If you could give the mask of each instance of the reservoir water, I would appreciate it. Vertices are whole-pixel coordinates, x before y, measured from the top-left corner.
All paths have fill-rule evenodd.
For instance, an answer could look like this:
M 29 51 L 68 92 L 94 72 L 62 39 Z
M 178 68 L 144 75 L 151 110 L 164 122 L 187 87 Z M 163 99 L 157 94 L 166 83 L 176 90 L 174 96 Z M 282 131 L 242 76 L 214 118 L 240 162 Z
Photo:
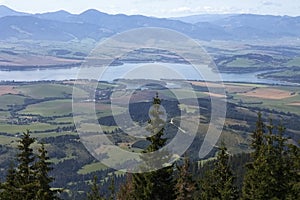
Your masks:
M 0 67 L 0 81 L 31 81 L 54 80 L 63 80 L 78 79 L 78 72 L 84 73 L 86 78 L 93 77 L 97 76 L 97 80 L 106 81 L 111 81 L 115 79 L 122 78 L 126 78 L 131 77 L 130 74 L 134 74 L 134 77 L 145 78 L 149 78 L 151 71 L 145 71 L 145 65 L 149 70 L 152 66 L 162 66 L 168 70 L 173 71 L 181 78 L 188 80 L 195 80 L 214 81 L 216 76 L 220 77 L 219 80 L 227 82 L 234 82 L 257 83 L 273 84 L 290 85 L 297 85 L 297 84 L 281 81 L 262 78 L 258 78 L 257 75 L 263 72 L 239 73 L 217 73 L 206 67 L 197 71 L 191 65 L 183 64 L 156 63 L 152 64 L 148 63 L 141 63 L 129 64 L 127 63 L 122 65 L 116 66 L 109 66 L 103 73 L 100 78 L 101 70 L 95 67 L 83 68 L 78 67 L 66 68 L 57 68 L 22 70 L 2 71 Z M 171 74 L 166 71 L 157 71 L 158 68 L 151 72 L 158 78 L 172 78 Z M 141 68 L 143 70 L 138 70 Z

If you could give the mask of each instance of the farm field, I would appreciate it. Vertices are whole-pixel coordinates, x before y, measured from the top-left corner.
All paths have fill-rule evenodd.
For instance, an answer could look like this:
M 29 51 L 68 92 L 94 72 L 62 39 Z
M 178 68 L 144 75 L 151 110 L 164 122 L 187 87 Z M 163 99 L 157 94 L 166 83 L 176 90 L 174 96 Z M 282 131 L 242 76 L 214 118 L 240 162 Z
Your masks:
M 99 130 L 98 125 L 89 122 L 88 107 L 93 104 L 102 129 L 110 140 L 125 151 L 138 152 L 142 150 L 144 142 L 124 133 L 113 121 L 110 100 L 112 92 L 122 94 L 123 87 L 114 83 L 99 83 L 94 101 L 89 94 L 89 86 L 86 81 L 77 82 L 74 89 L 74 81 L 43 81 L 41 82 L 8 82 L 0 84 L 0 149 L 7 149 L 0 156 L 0 169 L 4 167 L 15 152 L 16 146 L 21 133 L 29 129 L 33 137 L 36 137 L 38 141 L 46 144 L 54 169 L 64 168 L 65 173 L 70 173 L 72 177 L 68 183 L 54 182 L 57 186 L 68 185 L 68 189 L 81 187 L 80 176 L 89 176 L 93 173 L 99 174 L 103 180 L 113 172 L 92 157 L 80 141 L 74 122 L 72 110 L 72 91 L 76 90 L 80 97 L 80 102 L 73 102 L 82 115 L 76 116 L 83 122 L 78 125 L 83 129 L 96 135 Z M 152 87 L 147 89 L 134 91 L 130 101 L 130 112 L 136 123 L 146 123 L 148 119 L 148 112 L 153 96 L 158 92 L 169 116 L 176 124 L 179 120 L 178 116 L 181 112 L 188 116 L 189 122 L 187 126 L 182 128 L 187 130 L 196 128 L 194 121 L 201 120 L 195 142 L 189 149 L 192 158 L 197 159 L 200 141 L 204 138 L 210 118 L 210 96 L 227 102 L 227 112 L 225 124 L 220 140 L 225 141 L 228 146 L 228 151 L 234 154 L 249 151 L 249 134 L 255 125 L 256 113 L 263 110 L 266 119 L 272 117 L 276 121 L 283 121 L 287 129 L 287 134 L 296 141 L 300 138 L 299 128 L 300 120 L 300 87 L 258 84 L 230 83 L 225 84 L 209 82 L 189 81 L 181 85 L 190 84 L 194 91 L 190 91 L 183 87 L 170 89 Z M 183 97 L 189 97 L 193 94 L 197 97 L 200 108 L 201 118 L 197 113 L 198 107 L 191 103 L 188 99 L 184 99 L 181 104 L 177 105 L 175 93 Z M 114 106 L 114 114 L 120 116 L 129 108 L 116 98 L 117 105 Z M 225 88 L 226 96 L 209 93 L 207 86 L 214 88 Z M 166 130 L 167 137 L 172 140 L 174 128 L 169 125 Z M 118 158 L 114 161 L 116 165 L 122 163 L 122 157 Z M 139 130 L 132 127 L 132 131 L 138 135 Z M 177 106 L 179 111 L 174 112 Z M 113 151 L 111 156 L 116 156 Z

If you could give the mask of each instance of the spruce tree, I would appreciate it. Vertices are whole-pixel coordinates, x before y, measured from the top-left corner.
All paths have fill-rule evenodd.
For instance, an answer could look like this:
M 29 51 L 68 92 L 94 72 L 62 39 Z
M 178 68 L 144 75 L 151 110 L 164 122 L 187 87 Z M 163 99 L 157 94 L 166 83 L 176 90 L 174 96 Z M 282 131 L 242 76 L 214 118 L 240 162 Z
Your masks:
M 238 193 L 236 188 L 234 184 L 234 178 L 232 170 L 230 169 L 229 162 L 229 156 L 227 152 L 227 148 L 225 146 L 223 142 L 220 148 L 220 152 L 218 154 L 217 159 L 214 165 L 214 169 L 210 172 L 209 171 L 202 183 L 201 189 L 201 193 L 202 199 L 207 199 L 207 200 L 211 199 L 222 200 L 234 200 L 238 198 Z
M 97 176 L 94 176 L 91 187 L 91 189 L 87 196 L 88 198 L 88 200 L 104 200 L 104 199 L 101 195 L 99 186 L 97 182 L 98 182 L 98 180 Z
M 265 155 L 268 165 L 268 170 L 269 168 L 268 174 L 270 181 L 268 187 L 268 196 L 273 197 L 271 198 L 286 199 L 289 189 L 289 185 L 290 167 L 287 161 L 287 139 L 283 135 L 284 131 L 285 131 L 284 127 L 280 125 L 275 129 L 271 119 L 270 123 L 267 127 L 268 129 L 268 133 L 266 136 L 266 147 L 267 149 Z M 273 132 L 276 131 L 276 133 Z
M 37 183 L 37 185 L 36 192 L 37 190 L 36 199 L 41 200 L 47 200 L 60 199 L 56 196 L 59 191 L 61 190 L 52 190 L 50 185 L 54 178 L 49 176 L 49 172 L 53 169 L 50 167 L 49 158 L 47 155 L 47 152 L 44 146 L 44 144 L 42 144 L 40 148 L 38 150 L 39 154 L 38 156 L 38 160 L 35 164 L 35 168 L 36 172 L 35 171 L 35 176 Z
M 17 156 L 19 164 L 17 168 L 16 177 L 17 187 L 19 188 L 18 192 L 21 197 L 25 200 L 33 200 L 36 195 L 36 187 L 37 187 L 35 175 L 34 166 L 35 156 L 31 147 L 31 145 L 35 142 L 35 138 L 32 138 L 28 129 L 25 133 L 24 131 L 22 138 L 19 142 L 18 149 L 20 152 Z
M 128 173 L 126 177 L 126 179 L 125 183 L 121 185 L 117 195 L 117 200 L 130 200 L 134 199 L 133 196 L 133 185 L 132 178 L 133 180 L 133 175 Z
M 196 185 L 192 177 L 192 175 L 189 168 L 190 168 L 190 162 L 188 158 L 185 158 L 184 163 L 182 166 L 178 167 L 179 173 L 175 187 L 176 195 L 176 200 L 189 200 L 193 199 L 193 196 L 196 189 Z
M 265 129 L 266 125 L 264 123 L 262 119 L 262 114 L 260 112 L 256 115 L 258 115 L 258 118 L 256 122 L 256 127 L 254 131 L 251 135 L 252 138 L 251 147 L 254 151 L 252 155 L 253 159 L 255 159 L 258 155 L 263 144 L 264 140 Z
M 142 155 L 140 159 L 144 159 L 145 163 L 151 167 L 158 168 L 156 171 L 146 172 L 138 174 L 134 174 L 132 181 L 133 186 L 132 199 L 141 200 L 154 200 L 152 199 L 161 200 L 169 200 L 174 199 L 173 165 L 162 168 L 155 163 L 161 163 L 162 159 L 168 160 L 169 156 L 167 152 L 162 152 L 160 158 L 155 157 L 150 155 L 150 156 L 146 158 Z M 150 143 L 150 144 L 143 153 L 149 153 L 157 151 L 165 145 L 167 140 L 166 138 L 163 138 L 164 134 L 164 128 L 165 124 L 164 120 L 159 116 L 163 114 L 160 109 L 161 101 L 157 94 L 155 98 L 153 98 L 153 108 L 150 112 L 151 118 L 148 122 L 147 130 L 152 134 L 146 138 Z
M 0 199 L 17 199 L 15 200 L 21 199 L 17 192 L 18 192 L 16 176 L 16 171 L 15 167 L 13 163 L 11 163 L 7 173 L 5 182 L 1 184 L 0 191 L 1 189 L 0 195 Z
M 289 148 L 287 144 L 287 139 L 283 136 L 284 130 L 283 126 L 279 125 L 276 129 L 273 124 L 271 119 L 269 125 L 265 126 L 269 132 L 263 136 L 263 141 L 259 149 L 254 149 L 254 152 L 252 154 L 253 161 L 247 164 L 247 170 L 244 181 L 243 186 L 243 193 L 242 198 L 246 200 L 250 200 L 277 199 L 287 199 L 288 195 L 291 191 L 290 187 L 290 183 L 294 168 L 293 164 L 289 164 Z
M 109 200 L 115 200 L 116 196 L 115 189 L 115 180 L 114 173 L 111 177 L 111 180 L 109 188 L 110 193 Z
M 289 167 L 290 165 L 291 167 L 291 172 L 289 177 L 288 177 L 290 181 L 289 182 L 289 187 L 290 189 L 287 195 L 287 200 L 289 200 L 300 199 L 300 150 L 299 145 L 300 147 L 300 140 L 298 145 L 299 146 L 297 146 L 293 144 L 289 144 L 289 155 L 287 159 Z
M 7 174 L 6 178 L 6 182 L 2 184 L 1 190 L 0 199 L 10 200 L 51 200 L 58 199 L 55 194 L 59 191 L 57 190 L 51 190 L 49 184 L 54 180 L 47 173 L 52 169 L 49 165 L 47 154 L 43 144 L 39 150 L 40 155 L 36 156 L 33 152 L 31 146 L 36 140 L 30 136 L 29 129 L 28 131 L 24 132 L 18 146 L 19 153 L 17 155 L 18 164 L 16 168 L 12 165 L 10 167 Z M 37 156 L 39 161 L 35 162 L 35 161 Z

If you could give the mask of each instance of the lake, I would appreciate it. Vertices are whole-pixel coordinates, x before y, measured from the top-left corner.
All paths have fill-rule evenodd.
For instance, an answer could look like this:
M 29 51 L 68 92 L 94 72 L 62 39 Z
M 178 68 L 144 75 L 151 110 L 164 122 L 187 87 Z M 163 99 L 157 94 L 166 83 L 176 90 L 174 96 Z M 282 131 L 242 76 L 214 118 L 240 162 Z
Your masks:
M 0 81 L 31 81 L 54 80 L 63 80 L 76 79 L 81 68 L 80 78 L 96 78 L 101 81 L 111 81 L 120 78 L 134 78 L 132 79 L 140 78 L 161 79 L 159 78 L 168 79 L 175 79 L 198 80 L 211 81 L 222 80 L 226 82 L 234 82 L 257 83 L 291 85 L 296 85 L 298 84 L 281 81 L 262 78 L 258 78 L 257 75 L 263 72 L 239 73 L 219 73 L 220 78 L 215 78 L 219 75 L 207 67 L 202 68 L 199 73 L 190 65 L 185 64 L 155 63 L 141 63 L 137 64 L 128 63 L 118 66 L 110 66 L 104 71 L 100 79 L 99 79 L 101 70 L 95 67 L 83 68 L 78 67 L 66 68 L 55 68 L 27 70 L 2 71 L 0 70 Z

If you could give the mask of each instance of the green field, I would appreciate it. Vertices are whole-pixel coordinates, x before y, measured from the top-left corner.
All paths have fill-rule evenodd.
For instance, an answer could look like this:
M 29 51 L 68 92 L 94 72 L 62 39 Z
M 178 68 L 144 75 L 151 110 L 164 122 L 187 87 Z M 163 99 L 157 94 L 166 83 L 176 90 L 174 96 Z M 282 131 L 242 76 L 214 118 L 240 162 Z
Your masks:
M 52 116 L 57 116 L 70 115 L 68 114 L 72 113 L 72 105 L 71 100 L 67 99 L 68 100 L 56 100 L 43 102 L 27 106 L 28 107 L 20 112 L 19 113 L 24 115 L 29 114 L 45 116 L 47 117 Z
M 1 132 L 3 132 L 11 134 L 22 133 L 27 130 L 29 130 L 32 132 L 40 132 L 42 131 L 55 129 L 59 126 L 55 125 L 53 125 L 46 123 L 41 123 L 37 122 L 37 123 L 28 124 L 24 125 L 8 124 L 0 124 L 0 128 Z
M 69 86 L 66 86 L 58 84 L 46 84 L 27 85 L 18 87 L 17 89 L 21 91 L 21 93 L 27 96 L 34 97 L 32 98 L 40 99 L 52 97 L 62 98 L 72 94 L 73 88 Z
M 71 83 L 54 82 L 48 83 L 28 83 L 13 86 L 22 94 L 5 94 L 0 97 L 0 130 L 0 144 L 11 149 L 16 149 L 20 134 L 28 129 L 32 132 L 32 136 L 40 142 L 45 142 L 54 168 L 58 166 L 67 167 L 67 173 L 73 172 L 73 176 L 82 176 L 100 173 L 111 173 L 107 167 L 96 159 L 92 160 L 91 155 L 82 143 L 74 127 L 74 120 L 72 114 L 72 106 L 76 106 L 79 113 L 76 117 L 79 121 L 78 125 L 84 130 L 96 133 L 100 132 L 98 124 L 87 121 L 90 119 L 89 108 L 94 108 L 98 118 L 104 118 L 112 115 L 110 101 L 106 99 L 99 99 L 95 101 L 88 96 L 85 90 L 87 85 L 84 81 L 76 86 L 83 98 L 72 104 L 72 97 L 73 87 Z M 283 112 L 280 115 L 289 119 L 289 112 L 300 116 L 300 87 L 266 85 L 262 84 L 238 83 L 225 83 L 225 87 L 228 104 L 227 116 L 224 128 L 218 142 L 217 147 L 223 140 L 226 144 L 229 153 L 234 154 L 242 152 L 249 152 L 250 133 L 249 128 L 253 122 L 247 121 L 248 117 L 255 117 L 259 109 L 265 109 L 266 115 L 278 117 L 279 113 L 272 115 L 277 112 Z M 159 90 L 159 97 L 170 102 L 177 99 L 176 94 L 187 101 L 179 105 L 179 109 L 186 114 L 184 119 L 177 116 L 173 117 L 174 122 L 184 120 L 188 122 L 181 127 L 188 132 L 197 129 L 197 138 L 203 139 L 208 128 L 209 116 L 206 112 L 210 109 L 205 107 L 210 97 L 203 83 L 197 82 L 188 82 L 195 85 L 192 92 L 191 87 L 169 90 L 165 89 Z M 135 153 L 143 150 L 131 146 L 140 139 L 132 136 L 141 132 L 138 126 L 128 129 L 132 134 L 120 134 L 117 126 L 101 125 L 102 131 L 107 131 L 106 136 L 120 148 L 125 151 Z M 138 106 L 140 102 L 150 102 L 157 91 L 152 88 L 148 90 L 136 90 L 131 100 Z M 122 164 L 128 160 L 117 151 L 111 150 L 104 156 L 104 162 L 111 158 L 111 165 L 117 165 Z M 200 109 L 192 102 L 185 99 L 195 96 L 200 99 L 199 104 L 203 112 L 200 117 L 194 112 Z M 98 90 L 114 91 L 118 89 L 115 84 L 101 83 Z M 121 100 L 114 108 L 115 114 L 122 114 L 128 107 Z M 15 151 L 9 151 L 0 155 L 0 165 L 12 157 Z M 299 130 L 295 124 L 287 130 L 299 138 Z M 224 89 L 221 83 L 206 83 L 217 89 Z M 98 147 L 97 140 L 91 139 L 92 145 Z M 194 157 L 198 158 L 198 152 L 193 148 Z M 79 182 L 69 181 L 68 185 L 75 185 Z M 101 177 L 102 181 L 106 180 L 109 175 Z M 277 100 L 278 95 L 287 95 Z M 196 124 L 197 120 L 200 120 L 200 125 Z M 272 90 L 278 94 L 272 94 Z M 125 92 L 120 89 L 120 93 Z M 223 101 L 225 97 L 220 97 Z M 35 144 L 35 149 L 39 146 Z
M 19 95 L 7 94 L 5 95 L 0 96 L 0 109 L 6 110 L 10 108 L 15 106 L 24 104 L 25 97 Z
M 231 62 L 227 63 L 227 66 L 230 67 L 244 67 L 255 66 L 257 63 L 253 60 L 241 58 L 238 58 L 236 59 Z
M 295 57 L 297 58 L 294 58 L 287 63 L 289 67 L 294 66 L 298 66 L 299 68 L 300 64 L 300 57 Z
M 83 166 L 77 173 L 80 174 L 88 174 L 93 172 L 107 169 L 107 167 L 103 164 L 100 162 L 96 162 L 94 163 L 88 164 Z

